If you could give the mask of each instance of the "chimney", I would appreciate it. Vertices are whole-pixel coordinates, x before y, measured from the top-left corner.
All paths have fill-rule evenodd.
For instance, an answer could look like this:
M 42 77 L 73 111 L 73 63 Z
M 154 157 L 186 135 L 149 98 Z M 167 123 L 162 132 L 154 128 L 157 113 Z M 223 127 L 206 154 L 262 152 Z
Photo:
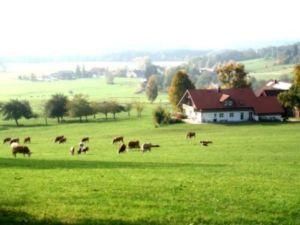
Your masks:
M 276 85 L 278 82 L 278 80 L 275 79 L 274 82 Z
M 218 85 L 217 90 L 218 93 L 222 92 L 221 91 L 221 86 Z

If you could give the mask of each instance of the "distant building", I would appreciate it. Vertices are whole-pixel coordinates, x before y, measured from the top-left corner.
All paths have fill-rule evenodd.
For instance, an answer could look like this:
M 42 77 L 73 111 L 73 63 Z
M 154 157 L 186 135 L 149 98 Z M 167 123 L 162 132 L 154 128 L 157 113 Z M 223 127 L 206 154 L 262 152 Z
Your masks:
M 232 122 L 255 121 L 265 120 L 278 121 L 282 121 L 284 110 L 275 96 L 269 96 L 257 97 L 251 88 L 227 89 L 219 89 L 209 89 L 187 90 L 181 99 L 178 104 L 182 108 L 188 119 L 195 123 L 218 122 Z
M 132 78 L 145 78 L 145 72 L 144 70 L 140 70 L 134 69 L 136 70 L 128 70 L 126 74 L 127 77 Z
M 266 85 L 261 88 L 255 93 L 257 97 L 264 96 L 276 96 L 280 93 L 284 91 L 285 91 L 289 90 L 292 85 L 291 83 L 275 80 L 271 80 L 267 82 Z

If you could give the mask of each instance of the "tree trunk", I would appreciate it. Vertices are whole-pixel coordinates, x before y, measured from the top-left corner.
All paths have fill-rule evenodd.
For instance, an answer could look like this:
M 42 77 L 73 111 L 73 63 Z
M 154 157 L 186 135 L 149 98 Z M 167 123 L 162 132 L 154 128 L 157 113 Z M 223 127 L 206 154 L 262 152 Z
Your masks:
M 88 121 L 87 114 L 85 117 L 86 123 Z
M 57 123 L 60 123 L 60 119 L 61 118 L 57 117 Z
M 17 118 L 16 120 L 15 118 L 15 122 L 18 127 L 19 125 Z
M 116 119 L 115 114 L 117 113 L 113 113 L 113 119 L 115 120 Z
M 105 117 L 106 121 L 108 118 L 107 117 L 107 113 L 105 113 Z
M 47 117 L 44 118 L 45 122 L 46 127 L 48 124 Z
M 82 122 L 82 117 L 80 115 L 79 120 L 80 118 L 80 122 Z

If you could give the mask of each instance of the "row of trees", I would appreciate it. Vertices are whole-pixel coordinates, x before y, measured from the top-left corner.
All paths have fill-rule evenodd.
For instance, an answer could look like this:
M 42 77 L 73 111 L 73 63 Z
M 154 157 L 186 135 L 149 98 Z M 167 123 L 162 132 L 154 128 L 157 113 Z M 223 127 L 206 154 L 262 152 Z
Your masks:
M 81 123 L 84 117 L 87 122 L 88 116 L 92 116 L 95 118 L 98 113 L 101 113 L 105 115 L 105 119 L 107 120 L 109 114 L 112 114 L 113 119 L 116 119 L 116 114 L 123 112 L 127 112 L 129 117 L 131 113 L 132 109 L 135 109 L 138 117 L 141 117 L 144 109 L 144 104 L 140 102 L 121 104 L 115 101 L 105 101 L 99 102 L 93 101 L 89 101 L 87 96 L 80 94 L 75 95 L 70 101 L 68 97 L 62 94 L 55 94 L 47 101 L 43 107 L 41 115 L 45 120 L 46 125 L 48 118 L 56 118 L 58 123 L 62 122 L 64 117 L 67 116 L 78 118 Z M 27 119 L 40 116 L 34 113 L 28 101 L 11 100 L 8 102 L 0 104 L 0 110 L 5 120 L 13 119 L 18 127 L 19 125 L 18 120 L 23 117 Z

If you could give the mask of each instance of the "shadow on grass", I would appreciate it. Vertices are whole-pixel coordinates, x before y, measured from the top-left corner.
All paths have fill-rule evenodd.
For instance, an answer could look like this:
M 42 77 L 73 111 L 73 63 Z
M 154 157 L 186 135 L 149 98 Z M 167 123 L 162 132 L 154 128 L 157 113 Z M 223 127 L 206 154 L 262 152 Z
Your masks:
M 4 209 L 0 209 L 0 224 L 3 225 L 27 225 L 25 224 L 32 225 L 145 225 L 161 225 L 162 223 L 143 220 L 129 221 L 110 219 L 82 219 L 77 221 L 73 223 L 65 223 L 60 221 L 56 219 L 49 218 L 45 219 L 39 219 L 25 212 Z
M 171 163 L 149 162 L 128 162 L 106 161 L 93 161 L 71 160 L 44 160 L 28 158 L 16 158 L 18 159 L 10 158 L 4 158 L 0 160 L 0 168 L 16 168 L 39 169 L 74 169 L 78 168 L 87 169 L 93 169 L 97 168 L 104 169 L 152 169 L 175 168 L 190 167 L 198 168 L 196 167 L 211 168 L 216 168 L 229 166 L 226 164 L 208 164 L 186 163 Z

